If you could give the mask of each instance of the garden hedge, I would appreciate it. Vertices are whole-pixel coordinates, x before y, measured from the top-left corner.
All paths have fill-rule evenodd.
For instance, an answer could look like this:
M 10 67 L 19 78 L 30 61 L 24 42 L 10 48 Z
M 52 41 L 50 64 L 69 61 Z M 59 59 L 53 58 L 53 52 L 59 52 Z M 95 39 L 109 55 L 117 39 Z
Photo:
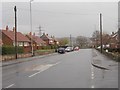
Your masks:
M 2 46 L 2 55 L 6 55 L 15 54 L 15 47 L 13 46 Z M 18 53 L 17 51 L 18 54 L 23 53 L 24 53 L 24 51 L 23 47 L 17 47 Z

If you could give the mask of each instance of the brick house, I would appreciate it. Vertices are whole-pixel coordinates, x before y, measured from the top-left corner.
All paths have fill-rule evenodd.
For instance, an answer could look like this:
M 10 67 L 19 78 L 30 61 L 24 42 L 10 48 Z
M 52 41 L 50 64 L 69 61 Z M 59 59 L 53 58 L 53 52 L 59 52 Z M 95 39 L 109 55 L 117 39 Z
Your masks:
M 120 45 L 120 29 L 119 27 L 118 34 L 118 44 Z M 120 48 L 120 46 L 118 47 Z
M 45 41 L 47 45 L 54 45 L 55 44 L 53 38 L 49 37 L 48 34 L 43 33 L 43 34 L 40 38 L 44 41 Z
M 15 31 L 14 33 L 15 29 L 13 27 L 13 30 L 9 30 L 8 26 L 6 26 L 6 30 L 0 30 L 2 33 L 2 41 L 4 46 L 15 46 Z M 24 47 L 24 52 L 30 52 L 30 40 L 26 37 L 20 32 L 17 32 L 17 46 L 20 46 Z
M 110 47 L 113 48 L 118 48 L 119 47 L 119 43 L 118 45 L 119 41 L 119 37 L 118 32 L 114 32 L 116 33 L 112 32 L 112 34 L 110 36 Z
M 41 49 L 42 46 L 46 46 L 46 42 L 41 39 L 41 38 L 37 36 L 36 37 L 34 32 L 34 35 L 31 36 L 31 32 L 27 35 L 25 36 L 30 40 L 32 40 L 33 44 L 33 46 L 34 50 Z
M 59 41 L 53 36 L 50 37 L 53 39 L 55 45 L 59 45 Z

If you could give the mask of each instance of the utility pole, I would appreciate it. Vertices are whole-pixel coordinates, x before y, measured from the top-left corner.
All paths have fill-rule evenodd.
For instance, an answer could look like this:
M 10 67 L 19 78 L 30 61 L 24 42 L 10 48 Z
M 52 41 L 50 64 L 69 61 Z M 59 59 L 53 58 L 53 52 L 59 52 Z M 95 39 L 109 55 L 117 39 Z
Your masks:
M 103 48 L 102 35 L 102 14 L 100 12 L 100 41 L 101 49 L 100 47 L 101 54 L 103 52 Z
M 32 34 L 32 13 L 31 2 L 34 0 L 30 0 L 30 23 L 31 35 L 31 46 L 32 58 L 34 56 L 33 47 Z
M 42 32 L 40 31 L 45 31 L 40 28 L 42 28 L 39 24 L 38 30 L 39 28 L 39 35 L 41 38 Z
M 15 15 L 15 59 L 17 59 L 17 51 L 18 53 L 17 48 L 17 12 L 16 14 L 17 10 L 15 5 L 14 9 Z
M 70 36 L 70 46 L 72 46 L 72 42 L 71 33 Z

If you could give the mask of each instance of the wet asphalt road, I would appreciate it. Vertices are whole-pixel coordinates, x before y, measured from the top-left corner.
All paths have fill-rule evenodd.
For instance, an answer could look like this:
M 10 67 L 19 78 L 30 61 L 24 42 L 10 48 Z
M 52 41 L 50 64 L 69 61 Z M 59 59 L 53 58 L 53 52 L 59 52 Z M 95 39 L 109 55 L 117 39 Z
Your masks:
M 3 67 L 2 70 L 2 84 L 3 88 L 118 88 L 118 69 L 116 64 L 112 66 L 111 70 L 102 70 L 92 66 L 91 63 L 91 62 L 93 58 L 93 54 L 92 49 L 80 49 L 82 50 L 67 53 L 65 54 L 58 54 L 56 55 L 43 58 L 39 58 L 35 60 L 35 59 L 31 61 L 21 63 Z

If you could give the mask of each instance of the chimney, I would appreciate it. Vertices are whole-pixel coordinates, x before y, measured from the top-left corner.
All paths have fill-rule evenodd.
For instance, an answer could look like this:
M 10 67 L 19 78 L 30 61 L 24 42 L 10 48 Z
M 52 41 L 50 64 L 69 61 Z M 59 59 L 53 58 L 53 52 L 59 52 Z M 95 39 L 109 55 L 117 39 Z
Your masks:
M 42 34 L 45 35 L 45 33 Z
M 116 33 L 112 32 L 112 36 L 113 35 Z
M 8 29 L 8 24 L 6 27 L 6 31 L 8 31 L 9 27 Z
M 29 35 L 31 36 L 32 34 L 30 31 Z
M 35 37 L 35 32 L 33 34 Z
M 13 27 L 13 32 L 15 32 L 15 27 Z

